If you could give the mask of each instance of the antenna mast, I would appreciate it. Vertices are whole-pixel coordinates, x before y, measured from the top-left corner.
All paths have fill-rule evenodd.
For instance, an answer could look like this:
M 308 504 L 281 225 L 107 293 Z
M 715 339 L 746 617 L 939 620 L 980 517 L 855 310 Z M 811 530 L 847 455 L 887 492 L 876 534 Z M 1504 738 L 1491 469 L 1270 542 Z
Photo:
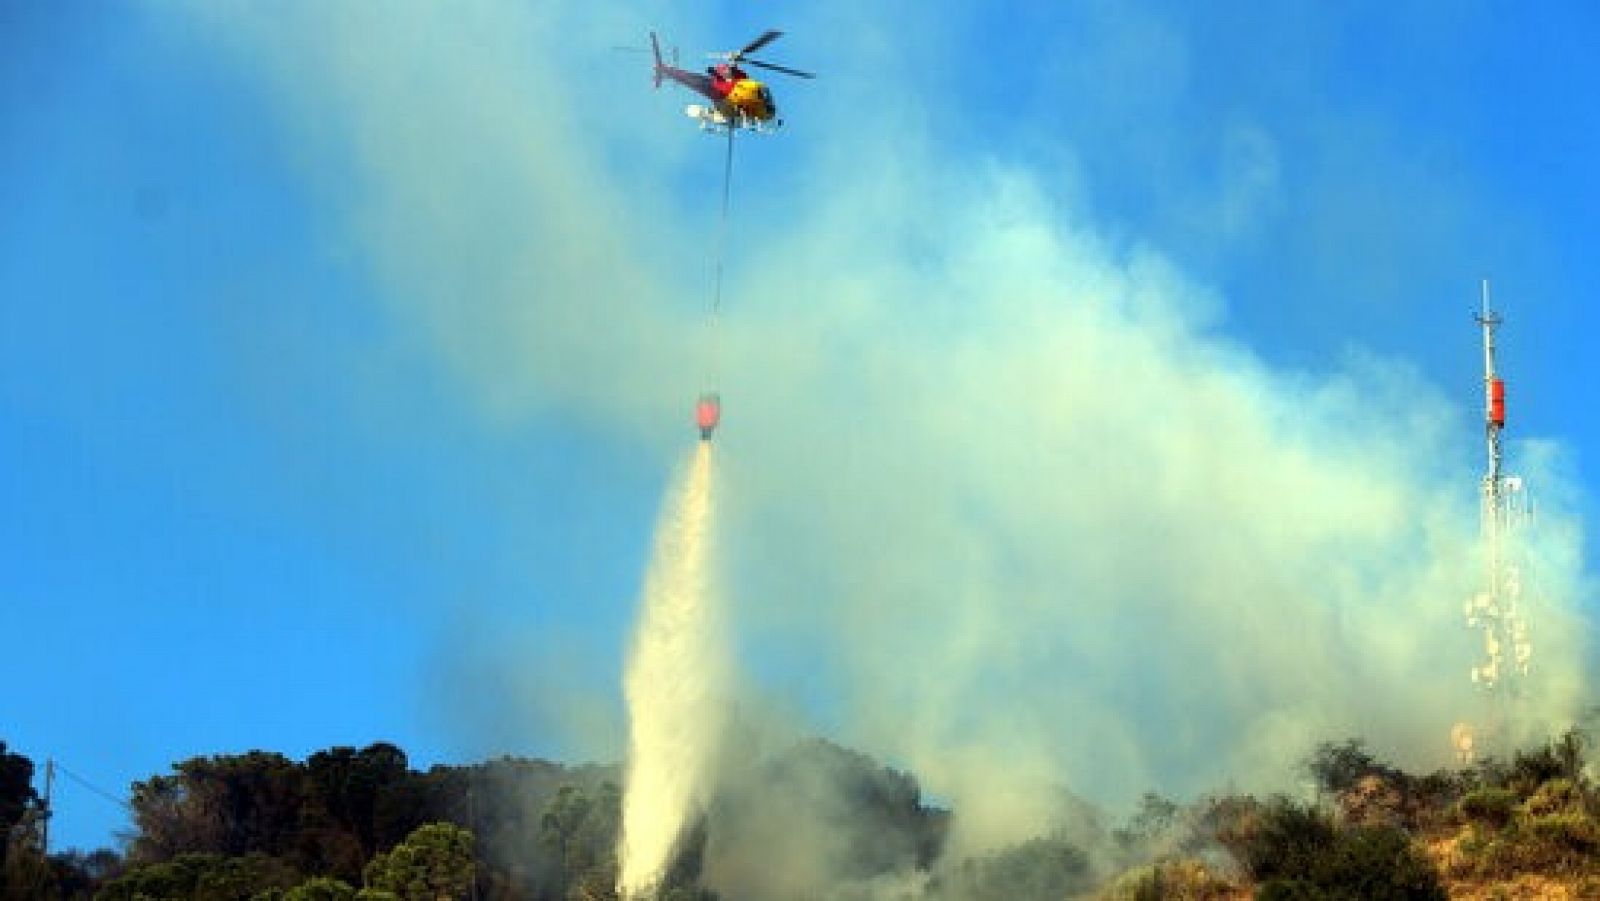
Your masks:
M 1481 284 L 1481 310 L 1474 316 L 1482 331 L 1484 362 L 1484 404 L 1487 469 L 1481 483 L 1481 525 L 1485 563 L 1485 588 L 1466 603 L 1467 626 L 1483 630 L 1485 661 L 1469 670 L 1473 682 L 1506 700 L 1520 695 L 1521 681 L 1529 674 L 1532 648 L 1522 609 L 1522 568 L 1506 542 L 1509 536 L 1529 520 L 1529 507 L 1523 479 L 1503 473 L 1502 433 L 1506 420 L 1506 387 L 1496 368 L 1495 332 L 1503 319 L 1492 309 L 1488 281 Z M 1457 746 L 1465 759 L 1473 755 L 1469 728 L 1464 743 L 1458 735 Z M 1492 733 L 1504 733 L 1504 711 L 1494 717 L 1502 721 L 1488 731 Z
M 1475 317 L 1482 330 L 1484 358 L 1485 426 L 1488 466 L 1482 485 L 1483 496 L 1482 519 L 1485 537 L 1491 552 L 1491 567 L 1501 524 L 1498 513 L 1502 505 L 1502 454 L 1501 435 L 1505 422 L 1505 395 L 1504 382 L 1496 374 L 1494 334 L 1503 319 L 1491 309 L 1488 281 L 1481 282 L 1482 309 Z

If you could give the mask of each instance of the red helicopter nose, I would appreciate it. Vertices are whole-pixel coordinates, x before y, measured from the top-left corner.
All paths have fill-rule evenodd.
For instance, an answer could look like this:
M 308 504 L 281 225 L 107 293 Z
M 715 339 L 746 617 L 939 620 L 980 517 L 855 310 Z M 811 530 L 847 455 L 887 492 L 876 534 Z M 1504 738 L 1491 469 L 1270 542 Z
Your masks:
M 712 392 L 703 394 L 699 397 L 695 411 L 695 418 L 696 424 L 700 430 L 702 440 L 709 440 L 720 421 L 720 399 L 718 394 Z

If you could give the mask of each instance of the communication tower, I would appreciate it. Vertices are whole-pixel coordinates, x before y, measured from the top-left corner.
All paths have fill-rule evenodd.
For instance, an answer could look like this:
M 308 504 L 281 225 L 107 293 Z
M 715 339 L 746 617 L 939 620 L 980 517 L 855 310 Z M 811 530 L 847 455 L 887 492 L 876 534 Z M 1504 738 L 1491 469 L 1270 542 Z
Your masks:
M 1532 509 L 1524 479 L 1503 472 L 1502 432 L 1506 422 L 1506 387 L 1496 368 L 1495 332 L 1503 319 L 1491 308 L 1488 281 L 1482 282 L 1482 308 L 1475 318 L 1482 331 L 1484 359 L 1484 400 L 1487 470 L 1482 480 L 1480 516 L 1485 568 L 1483 588 L 1465 604 L 1466 624 L 1482 633 L 1484 657 L 1468 671 L 1473 683 L 1501 700 L 1495 718 L 1503 722 L 1509 700 L 1520 696 L 1531 666 L 1532 646 L 1524 610 L 1524 570 L 1514 537 L 1531 522 Z M 1459 724 L 1454 736 L 1458 752 L 1469 761 L 1473 755 L 1473 731 Z

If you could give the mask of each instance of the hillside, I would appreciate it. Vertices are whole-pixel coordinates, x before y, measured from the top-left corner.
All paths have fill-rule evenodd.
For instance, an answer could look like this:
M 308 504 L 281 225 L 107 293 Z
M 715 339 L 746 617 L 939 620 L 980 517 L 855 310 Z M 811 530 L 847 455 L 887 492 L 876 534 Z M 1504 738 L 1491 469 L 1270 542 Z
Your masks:
M 1546 744 L 1458 770 L 1412 775 L 1372 757 L 1358 741 L 1323 745 L 1306 765 L 1319 790 L 1315 800 L 1219 794 L 1180 804 L 1151 794 L 1121 822 L 1062 790 L 1056 827 L 1027 841 L 955 859 L 945 846 L 951 821 L 961 815 L 926 803 L 914 777 L 822 740 L 809 740 L 747 764 L 723 788 L 680 848 L 662 898 L 826 898 L 841 901 L 1057 901 L 1061 899 L 1243 901 L 1600 898 L 1600 794 L 1587 774 L 1584 735 L 1573 731 Z M 43 802 L 32 788 L 33 762 L 0 746 L 0 825 L 10 837 L 0 862 L 4 898 L 219 901 L 422 898 L 529 899 L 615 899 L 619 769 L 508 757 L 472 765 L 413 770 L 401 749 L 381 742 L 362 749 L 335 747 L 297 761 L 266 751 L 192 758 L 131 787 L 132 830 L 118 850 L 41 853 Z

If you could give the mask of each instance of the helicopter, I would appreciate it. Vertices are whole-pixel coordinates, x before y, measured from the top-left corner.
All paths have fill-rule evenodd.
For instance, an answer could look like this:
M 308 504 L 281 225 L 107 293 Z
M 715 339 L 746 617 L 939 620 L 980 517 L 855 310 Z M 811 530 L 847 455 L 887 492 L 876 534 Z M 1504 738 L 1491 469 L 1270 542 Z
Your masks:
M 711 58 L 722 60 L 701 74 L 667 64 L 663 59 L 656 32 L 650 33 L 654 64 L 654 83 L 658 89 L 664 79 L 676 82 L 711 101 L 709 105 L 689 104 L 685 111 L 688 116 L 699 121 L 703 129 L 712 130 L 743 128 L 758 133 L 772 133 L 782 126 L 771 92 L 765 84 L 750 77 L 741 65 L 746 65 L 807 79 L 815 78 L 815 74 L 748 58 L 750 54 L 782 36 L 782 30 L 767 30 L 737 51 L 710 54 Z

